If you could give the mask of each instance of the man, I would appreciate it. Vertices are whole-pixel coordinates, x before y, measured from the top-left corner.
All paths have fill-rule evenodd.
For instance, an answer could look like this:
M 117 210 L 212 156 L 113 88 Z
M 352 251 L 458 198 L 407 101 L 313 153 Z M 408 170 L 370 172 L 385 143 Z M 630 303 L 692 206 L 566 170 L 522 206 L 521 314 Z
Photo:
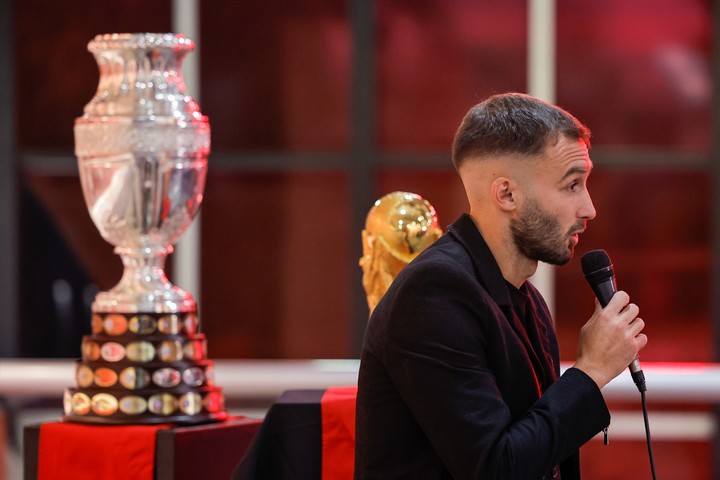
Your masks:
M 625 292 L 617 292 L 604 310 L 598 305 L 581 332 L 577 362 L 560 377 L 558 344 L 547 307 L 538 291 L 526 280 L 535 273 L 538 261 L 561 265 L 571 260 L 579 235 L 596 213 L 586 186 L 592 165 L 588 152 L 590 131 L 567 112 L 524 94 L 504 94 L 490 98 L 469 110 L 455 137 L 452 159 L 467 192 L 470 210 L 449 227 L 448 232 L 402 270 L 375 310 L 368 324 L 361 360 L 356 419 L 356 479 L 503 479 L 580 478 L 578 447 L 609 425 L 610 417 L 600 389 L 626 368 L 647 341 L 637 309 Z

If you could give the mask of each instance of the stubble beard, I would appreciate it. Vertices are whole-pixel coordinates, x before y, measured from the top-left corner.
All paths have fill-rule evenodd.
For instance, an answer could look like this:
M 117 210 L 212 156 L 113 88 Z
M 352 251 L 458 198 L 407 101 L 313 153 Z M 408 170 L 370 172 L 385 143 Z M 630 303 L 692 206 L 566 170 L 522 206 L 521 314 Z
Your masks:
M 535 199 L 529 199 L 519 219 L 512 219 L 510 223 L 510 232 L 513 243 L 521 254 L 530 259 L 556 265 L 564 265 L 568 263 L 574 254 L 574 249 L 569 240 L 571 233 L 582 229 L 583 224 L 573 225 L 566 233 L 562 233 L 561 226 L 557 218 L 542 209 Z

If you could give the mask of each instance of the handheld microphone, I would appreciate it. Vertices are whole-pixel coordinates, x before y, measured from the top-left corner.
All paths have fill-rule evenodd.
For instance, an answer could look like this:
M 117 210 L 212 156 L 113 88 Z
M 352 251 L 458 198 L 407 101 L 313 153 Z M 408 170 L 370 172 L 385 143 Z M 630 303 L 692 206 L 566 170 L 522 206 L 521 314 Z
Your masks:
M 608 255 L 604 250 L 599 249 L 587 252 L 581 259 L 582 269 L 585 277 L 590 285 L 598 300 L 603 308 L 607 305 L 617 289 L 613 266 Z M 632 378 L 637 387 L 640 392 L 646 392 L 646 386 L 644 374 L 640 366 L 638 355 L 629 366 Z

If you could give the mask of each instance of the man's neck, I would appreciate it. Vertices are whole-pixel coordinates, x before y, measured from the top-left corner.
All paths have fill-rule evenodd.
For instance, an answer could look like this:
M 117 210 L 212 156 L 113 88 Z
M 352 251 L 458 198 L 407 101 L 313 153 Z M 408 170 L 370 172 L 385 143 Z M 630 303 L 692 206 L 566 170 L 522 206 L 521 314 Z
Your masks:
M 470 216 L 478 229 L 493 255 L 498 265 L 505 280 L 519 289 L 527 279 L 531 277 L 537 270 L 538 262 L 527 258 L 518 251 L 511 239 L 507 228 L 498 228 L 498 226 L 486 224 L 490 222 L 481 220 L 481 216 L 471 211 Z

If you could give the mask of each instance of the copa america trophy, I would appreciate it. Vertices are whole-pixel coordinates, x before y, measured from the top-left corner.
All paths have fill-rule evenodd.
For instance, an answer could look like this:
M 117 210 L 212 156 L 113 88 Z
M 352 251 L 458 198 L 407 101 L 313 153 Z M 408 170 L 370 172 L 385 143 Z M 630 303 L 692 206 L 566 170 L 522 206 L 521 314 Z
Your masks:
M 164 263 L 178 237 L 188 228 L 202 203 L 210 144 L 210 129 L 207 117 L 202 115 L 196 102 L 186 94 L 181 68 L 184 55 L 194 49 L 194 43 L 180 34 L 100 34 L 87 45 L 99 65 L 100 77 L 98 91 L 75 123 L 75 146 L 84 198 L 94 224 L 123 260 L 124 274 L 118 284 L 110 290 L 98 293 L 92 306 L 92 334 L 83 338 L 82 359 L 77 362 L 76 387 L 65 390 L 63 420 L 75 422 L 122 424 L 127 423 L 199 423 L 225 419 L 223 390 L 213 384 L 212 363 L 207 357 L 206 339 L 199 331 L 197 307 L 191 294 L 171 284 L 164 273 Z

